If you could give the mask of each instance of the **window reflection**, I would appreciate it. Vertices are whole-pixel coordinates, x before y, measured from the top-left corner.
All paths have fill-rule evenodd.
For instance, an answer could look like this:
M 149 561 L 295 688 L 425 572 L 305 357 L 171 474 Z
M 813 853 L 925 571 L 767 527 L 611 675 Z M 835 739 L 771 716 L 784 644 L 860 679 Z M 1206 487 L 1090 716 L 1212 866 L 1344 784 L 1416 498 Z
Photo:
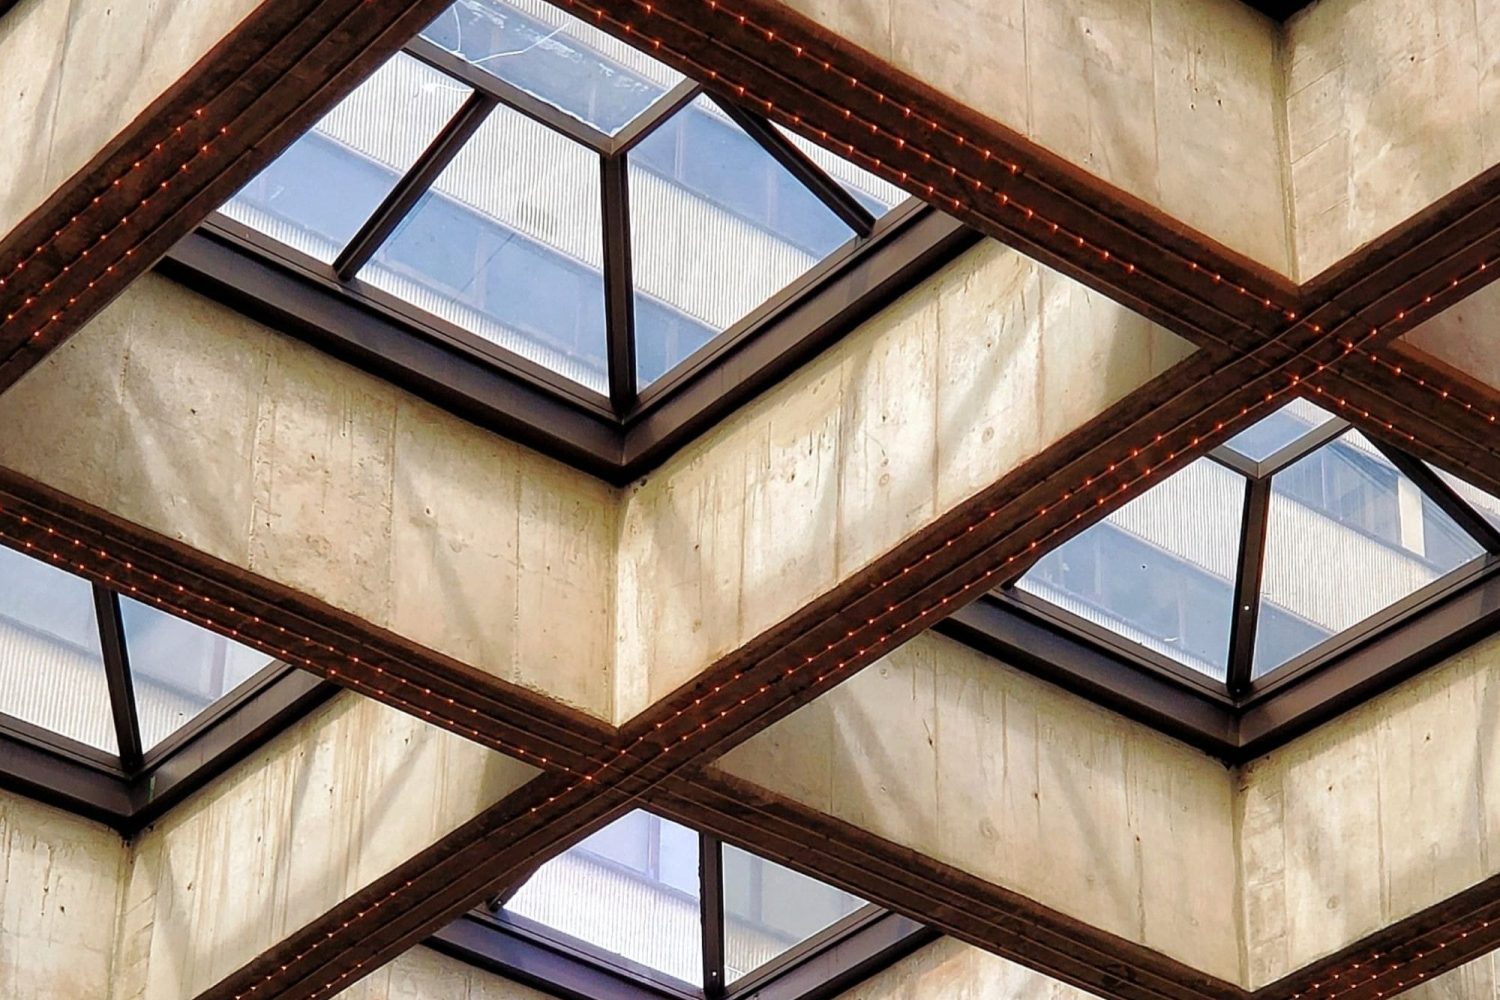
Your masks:
M 109 753 L 117 753 L 117 742 L 111 712 L 91 585 L 79 578 L 7 548 L 0 548 L 0 712 Z
M 1335 418 L 1331 414 L 1305 399 L 1296 398 L 1227 441 L 1227 446 L 1255 462 L 1265 461 L 1285 447 L 1291 445 Z
M 1257 678 L 1413 593 L 1482 554 L 1482 548 L 1408 478 L 1404 476 L 1363 436 L 1351 431 L 1273 476 L 1260 609 L 1263 620 L 1257 630 L 1253 674 Z
M 228 216 L 326 263 L 332 263 L 469 95 L 469 88 L 400 52 L 240 190 L 221 210 Z
M 1350 430 L 1272 475 L 1251 676 L 1261 677 L 1484 554 L 1482 546 L 1362 435 Z M 1210 460 L 1200 459 L 1042 558 L 1016 586 L 1217 680 L 1225 680 L 1235 587 L 1240 564 L 1245 478 Z M 1280 410 L 1234 439 L 1253 457 L 1269 457 L 1321 424 L 1328 414 L 1310 405 Z M 1485 495 L 1467 487 L 1459 491 L 1484 511 Z
M 1217 680 L 1225 679 L 1245 487 L 1243 477 L 1202 458 L 1044 557 L 1019 581 L 1018 586 Z
M 422 37 L 608 135 L 614 135 L 683 79 L 680 75 L 645 54 L 541 0 L 459 0 L 423 30 Z
M 723 848 L 726 982 L 730 983 L 770 962 L 823 930 L 869 905 L 858 897 L 726 844 Z
M 505 911 L 543 924 L 625 964 L 639 966 L 695 986 L 702 986 L 703 970 L 699 867 L 699 838 L 697 832 L 643 811 L 634 811 L 540 867 L 505 906 Z
M 542 364 L 600 392 L 607 391 L 601 200 L 598 157 L 579 145 L 512 110 L 500 106 L 492 113 L 358 276 L 489 341 Z
M 717 335 L 740 320 L 855 235 L 837 216 L 707 98 L 702 96 L 662 125 L 628 155 L 638 383 L 648 385 Z
M 130 598 L 120 597 L 120 607 L 143 747 L 148 751 L 272 663 L 271 657 Z

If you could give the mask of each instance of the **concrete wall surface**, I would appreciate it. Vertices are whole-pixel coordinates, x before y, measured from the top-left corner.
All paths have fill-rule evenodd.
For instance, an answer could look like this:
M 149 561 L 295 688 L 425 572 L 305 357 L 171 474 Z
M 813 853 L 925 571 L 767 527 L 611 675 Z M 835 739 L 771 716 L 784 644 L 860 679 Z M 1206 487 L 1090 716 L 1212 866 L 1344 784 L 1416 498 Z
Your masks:
M 723 770 L 1224 979 L 1239 981 L 1240 965 L 1232 775 L 1222 766 L 1170 739 L 1006 667 L 949 639 L 924 635 L 730 753 L 718 764 Z
M 1190 354 L 1190 345 L 1135 313 L 997 243 L 986 241 L 696 441 L 627 492 L 621 523 L 616 714 L 622 722 L 701 672 L 706 665 L 772 626 Z
M 431 648 L 601 718 L 608 718 L 616 490 L 453 416 L 164 279 L 147 275 L 0 398 L 0 422 L 13 430 L 0 445 L 0 463 L 119 516 L 312 596 Z
M 1280 66 L 1276 24 L 1233 0 L 784 0 L 790 6 L 903 71 L 1241 253 L 1289 275 L 1293 266 L 1284 191 Z
M 1305 281 L 1500 160 L 1500 3 L 1489 0 L 1321 0 L 1288 22 L 1285 41 L 1286 109 L 1299 276 Z
M 0 131 L 11 138 L 0 147 L 0 237 L 8 233 L 122 131 L 255 8 L 260 0 L 21 0 L 0 19 Z
M 535 769 L 360 696 L 346 692 L 175 809 L 130 844 L 130 870 L 121 909 L 119 948 L 110 1000 L 182 1000 L 204 990 L 521 786 L 537 773 Z
M 840 995 L 839 1000 L 1011 1000 L 1087 1000 L 1094 995 L 1047 977 L 995 955 L 949 938 L 944 938 L 927 946 L 856 987 Z
M 550 1000 L 547 995 L 419 945 L 353 986 L 336 994 L 334 1000 Z
M 876 317 L 623 493 L 476 427 L 161 278 L 146 277 L 0 398 L 0 420 L 13 430 L 0 444 L 0 464 L 498 676 L 604 719 L 625 720 L 1183 358 L 1190 346 L 1141 317 L 997 244 L 985 243 Z
M 1247 767 L 1240 776 L 1237 804 L 1250 986 L 1260 986 L 1500 872 L 1500 751 L 1492 737 L 1500 720 L 1500 638 L 1491 638 Z
M 1495 350 L 1493 337 L 1500 314 L 1500 285 L 1491 284 L 1414 328 L 1402 337 L 1402 341 L 1428 353 L 1470 376 L 1495 387 L 1500 387 L 1500 353 Z
M 116 923 L 128 865 L 125 845 L 114 831 L 70 814 L 8 793 L 0 793 L 0 995 L 9 1000 L 57 1000 L 61 998 L 105 998 L 109 993 L 115 949 Z

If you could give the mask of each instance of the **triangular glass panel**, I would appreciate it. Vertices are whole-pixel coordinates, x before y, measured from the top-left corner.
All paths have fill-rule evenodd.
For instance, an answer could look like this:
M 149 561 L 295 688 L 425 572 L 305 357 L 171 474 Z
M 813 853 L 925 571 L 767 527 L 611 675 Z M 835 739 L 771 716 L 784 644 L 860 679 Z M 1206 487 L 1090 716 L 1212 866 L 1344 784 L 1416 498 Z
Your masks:
M 122 596 L 120 609 L 143 749 L 148 751 L 273 663 L 271 657 L 152 607 Z
M 706 97 L 701 96 L 667 120 L 628 154 L 638 383 L 644 388 L 728 328 L 741 321 L 851 238 L 854 234 L 836 215 Z
M 102 655 L 92 587 L 87 581 L 10 549 L 0 548 L 0 712 L 108 753 L 119 753 Z
M 863 899 L 726 844 L 722 856 L 723 883 L 725 979 L 730 984 L 777 959 L 820 932 L 870 905 Z
M 879 219 L 911 197 L 899 187 L 788 129 L 776 124 L 777 130 L 863 206 L 874 218 Z
M 1466 503 L 1498 529 L 1500 529 L 1500 499 L 1474 486 L 1460 478 L 1429 464 L 1429 468 L 1445 482 Z
M 529 920 L 581 942 L 599 958 L 624 967 L 641 969 L 701 988 L 703 965 L 698 833 L 641 810 L 626 815 L 540 867 L 504 907 L 504 912 Z
M 1359 432 L 1350 431 L 1273 475 L 1252 676 L 1261 677 L 1332 637 L 1387 609 L 1482 554 L 1481 547 Z
M 421 33 L 425 39 L 605 134 L 616 135 L 683 79 L 681 75 L 646 54 L 542 0 L 458 0 Z
M 513 110 L 500 105 L 488 117 L 357 277 L 463 330 L 600 393 L 607 392 L 600 169 L 597 154 Z
M 1020 589 L 1221 682 L 1226 678 L 1229 640 L 1246 484 L 1241 476 L 1208 459 L 1198 459 L 1043 557 L 1016 583 Z
M 403 53 L 399 52 L 220 208 L 224 215 L 326 264 L 331 264 L 470 94 L 469 88 Z
M 1227 447 L 1254 462 L 1264 461 L 1334 419 L 1334 415 L 1301 397 L 1292 400 L 1274 412 L 1237 434 L 1226 443 Z

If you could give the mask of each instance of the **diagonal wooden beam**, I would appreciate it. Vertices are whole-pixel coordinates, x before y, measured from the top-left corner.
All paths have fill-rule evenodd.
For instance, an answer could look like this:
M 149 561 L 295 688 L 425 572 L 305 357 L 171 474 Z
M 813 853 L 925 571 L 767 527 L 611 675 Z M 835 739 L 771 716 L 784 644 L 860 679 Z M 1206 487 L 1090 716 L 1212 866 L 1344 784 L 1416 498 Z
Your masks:
M 10 385 L 98 311 L 330 107 L 447 5 L 441 0 L 266 0 L 39 208 L 0 241 L 0 390 Z
M 680 776 L 654 790 L 648 804 L 662 814 L 745 846 L 778 863 L 807 872 L 896 911 L 921 914 L 920 919 L 950 935 L 1098 995 L 1123 1000 L 1199 1000 L 1244 997 L 1240 987 L 1198 971 L 1133 942 L 1121 939 L 948 865 L 724 773 L 710 769 Z
M 1372 934 L 1255 991 L 1209 977 L 1133 943 L 1120 940 L 975 877 L 751 783 L 712 769 L 680 775 L 653 791 L 651 808 L 745 846 L 788 867 L 806 871 L 899 912 L 914 914 L 951 935 L 1105 997 L 1122 998 L 1216 997 L 1237 1000 L 1283 1000 L 1292 996 L 1318 1000 L 1376 1000 L 1397 995 L 1455 969 L 1500 945 L 1500 877 L 1491 878 Z M 1114 964 L 1099 961 L 1106 953 Z

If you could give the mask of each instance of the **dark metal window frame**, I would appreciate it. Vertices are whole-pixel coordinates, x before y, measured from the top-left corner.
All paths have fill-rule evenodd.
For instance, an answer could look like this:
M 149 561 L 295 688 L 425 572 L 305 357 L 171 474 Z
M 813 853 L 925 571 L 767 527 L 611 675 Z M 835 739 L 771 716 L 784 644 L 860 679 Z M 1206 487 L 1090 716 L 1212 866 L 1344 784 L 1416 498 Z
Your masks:
M 758 113 L 714 97 L 706 98 L 855 234 L 844 245 L 644 388 L 637 388 L 627 159 L 629 152 L 704 93 L 696 83 L 684 80 L 612 137 L 418 35 L 404 47 L 406 54 L 472 88 L 471 95 L 401 177 L 330 266 L 218 213 L 170 252 L 159 266 L 161 273 L 463 416 L 618 485 L 636 478 L 978 241 L 979 235 L 913 197 L 878 220 L 775 126 Z M 608 395 L 598 393 L 355 277 L 491 113 L 503 105 L 592 150 L 600 160 Z
M 1371 616 L 1252 680 L 1253 648 L 1272 476 L 1350 431 L 1351 424 L 1335 418 L 1257 463 L 1223 445 L 1207 457 L 1249 477 L 1241 524 L 1241 541 L 1235 582 L 1227 682 L 1222 684 L 1107 628 L 1011 586 L 985 596 L 938 626 L 938 631 L 1233 763 L 1241 763 L 1267 752 L 1500 629 L 1500 530 L 1474 509 L 1425 464 L 1374 437 L 1373 445 L 1483 549 L 1483 554 Z
M 465 915 L 427 941 L 429 947 L 563 1000 L 759 1000 L 828 1000 L 941 936 L 937 931 L 871 904 L 814 934 L 733 983 L 724 982 L 725 923 L 722 863 L 723 840 L 699 831 L 700 906 L 702 914 L 703 989 L 699 989 L 559 931 L 502 909 L 509 896 L 494 899 L 486 910 Z
M 107 824 L 129 836 L 340 690 L 337 686 L 281 662 L 271 662 L 229 694 L 210 705 L 150 749 L 144 747 L 134 696 L 134 686 L 118 593 L 100 584 L 90 584 L 118 754 L 113 754 L 16 717 L 0 713 L 0 786 Z
M 125 768 L 119 759 L 59 734 L 8 715 L 0 714 L 0 787 L 109 825 L 130 837 L 338 692 L 338 686 L 286 664 L 273 662 L 232 695 L 209 708 L 149 752 L 133 768 Z

